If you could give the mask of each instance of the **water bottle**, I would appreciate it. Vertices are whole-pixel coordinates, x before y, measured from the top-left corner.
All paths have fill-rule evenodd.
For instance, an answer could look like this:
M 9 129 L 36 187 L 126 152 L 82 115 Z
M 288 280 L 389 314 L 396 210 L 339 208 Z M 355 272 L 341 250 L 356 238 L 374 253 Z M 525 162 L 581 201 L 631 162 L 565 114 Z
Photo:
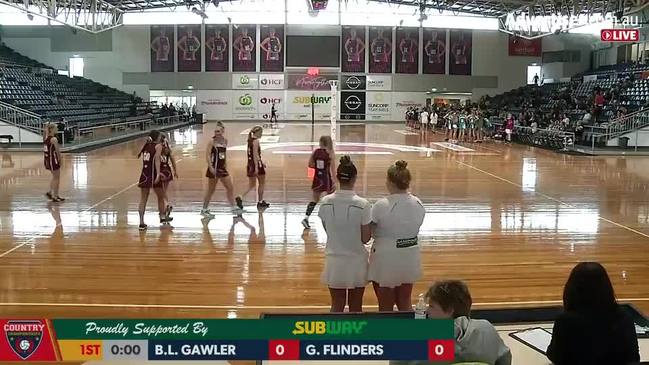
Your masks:
M 425 301 L 424 295 L 423 293 L 419 295 L 417 303 L 415 307 L 415 319 L 426 319 L 427 317 L 427 313 L 426 315 L 427 309 L 427 305 Z

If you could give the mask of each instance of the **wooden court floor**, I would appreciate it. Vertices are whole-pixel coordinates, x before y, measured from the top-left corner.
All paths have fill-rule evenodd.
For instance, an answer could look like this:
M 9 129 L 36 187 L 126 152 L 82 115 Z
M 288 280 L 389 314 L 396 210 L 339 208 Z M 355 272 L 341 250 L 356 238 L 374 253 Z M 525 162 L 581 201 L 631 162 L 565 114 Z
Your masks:
M 171 132 L 180 175 L 169 190 L 174 207 L 173 229 L 158 229 L 154 197 L 149 201 L 148 231 L 141 233 L 137 230 L 139 190 L 136 185 L 141 164 L 135 157 L 143 141 L 139 140 L 80 154 L 65 154 L 61 194 L 69 199 L 61 204 L 47 204 L 44 195 L 50 179 L 39 154 L 0 151 L 0 313 L 5 317 L 255 317 L 262 312 L 328 311 L 329 293 L 320 281 L 325 236 L 316 216 L 312 220 L 316 228 L 304 235 L 300 222 L 311 193 L 306 164 L 311 142 L 330 132 L 328 125 L 290 124 L 267 136 L 264 156 L 268 166 L 267 200 L 273 205 L 263 214 L 256 213 L 251 194 L 245 220 L 234 225 L 219 187 L 211 208 L 218 216 L 210 222 L 202 221 L 199 212 L 206 181 L 205 145 L 215 124 Z M 436 279 L 459 278 L 468 281 L 476 306 L 493 307 L 547 305 L 560 303 L 564 281 L 574 264 L 583 260 L 598 260 L 607 267 L 620 300 L 632 302 L 649 311 L 649 159 L 642 157 L 590 157 L 563 155 L 526 146 L 491 143 L 448 146 L 440 135 L 409 135 L 400 124 L 339 125 L 339 151 L 350 152 L 360 171 L 357 192 L 373 201 L 385 195 L 385 170 L 394 159 L 407 159 L 414 176 L 412 190 L 425 204 L 427 214 L 421 233 L 425 276 L 415 286 L 415 295 Z M 245 186 L 245 130 L 252 124 L 232 123 L 226 125 L 231 148 L 228 166 L 238 190 Z M 365 297 L 366 310 L 376 310 L 374 294 L 368 286 Z

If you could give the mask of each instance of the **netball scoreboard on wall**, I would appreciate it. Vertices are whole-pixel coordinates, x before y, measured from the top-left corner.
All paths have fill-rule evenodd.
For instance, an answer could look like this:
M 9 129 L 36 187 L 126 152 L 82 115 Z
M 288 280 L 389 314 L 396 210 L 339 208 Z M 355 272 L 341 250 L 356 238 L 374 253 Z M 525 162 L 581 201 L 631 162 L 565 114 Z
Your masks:
M 448 320 L 382 319 L 339 319 L 328 316 L 321 318 L 309 317 L 303 320 L 299 318 L 283 319 L 91 319 L 10 319 L 0 320 L 2 335 L 0 339 L 0 361 L 77 361 L 104 360 L 120 361 L 193 360 L 414 360 L 445 361 L 454 360 L 453 322 Z

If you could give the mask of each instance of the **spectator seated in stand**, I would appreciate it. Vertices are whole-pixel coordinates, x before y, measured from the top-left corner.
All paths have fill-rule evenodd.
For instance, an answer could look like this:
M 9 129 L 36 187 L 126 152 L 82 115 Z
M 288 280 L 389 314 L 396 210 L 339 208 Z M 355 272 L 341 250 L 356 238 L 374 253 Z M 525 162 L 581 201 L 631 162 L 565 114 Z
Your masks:
M 566 365 L 617 364 L 622 365 L 639 363 L 640 359 L 637 337 L 633 320 L 617 304 L 613 288 L 606 270 L 601 264 L 594 262 L 583 262 L 574 267 L 564 287 L 563 296 L 564 313 L 559 316 L 554 323 L 552 339 L 547 351 L 548 358 L 556 365 Z

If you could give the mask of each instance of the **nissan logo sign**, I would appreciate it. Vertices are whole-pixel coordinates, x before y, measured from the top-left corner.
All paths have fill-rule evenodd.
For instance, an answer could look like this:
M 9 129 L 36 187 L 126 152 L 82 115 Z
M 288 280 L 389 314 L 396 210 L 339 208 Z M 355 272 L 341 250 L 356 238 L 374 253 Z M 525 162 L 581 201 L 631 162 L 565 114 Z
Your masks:
M 345 81 L 348 88 L 353 90 L 358 89 L 361 85 L 361 81 L 358 77 L 354 76 L 350 76 Z
M 346 107 L 350 110 L 354 111 L 360 108 L 360 107 L 362 103 L 359 97 L 355 95 L 350 95 L 345 99 L 344 103 Z

